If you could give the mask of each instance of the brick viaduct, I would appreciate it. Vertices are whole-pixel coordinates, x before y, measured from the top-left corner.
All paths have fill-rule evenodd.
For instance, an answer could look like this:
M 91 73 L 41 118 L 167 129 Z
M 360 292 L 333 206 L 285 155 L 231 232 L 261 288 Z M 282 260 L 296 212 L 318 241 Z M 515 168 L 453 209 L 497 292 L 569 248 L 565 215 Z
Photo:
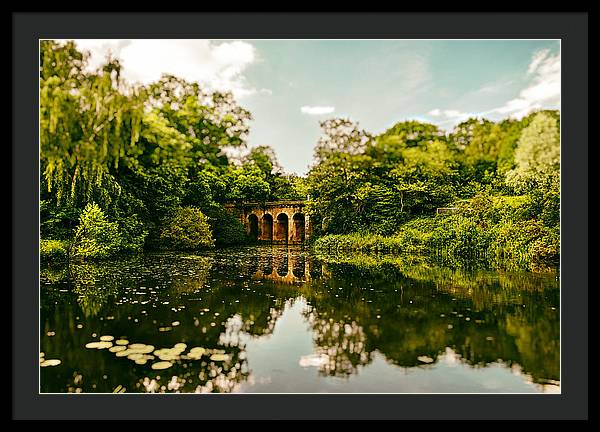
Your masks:
M 237 204 L 226 204 L 225 208 L 237 217 L 244 225 L 248 233 L 257 241 L 290 244 L 297 244 L 304 243 L 310 236 L 311 231 L 309 217 L 304 211 L 305 201 L 277 201 L 275 202 L 249 202 Z

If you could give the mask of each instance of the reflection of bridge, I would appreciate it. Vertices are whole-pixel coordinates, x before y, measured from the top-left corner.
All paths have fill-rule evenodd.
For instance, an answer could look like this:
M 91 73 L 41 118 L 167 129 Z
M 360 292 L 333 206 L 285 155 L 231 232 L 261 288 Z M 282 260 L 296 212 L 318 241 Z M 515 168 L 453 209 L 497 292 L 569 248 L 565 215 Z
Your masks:
M 248 233 L 256 240 L 281 243 L 302 243 L 310 237 L 310 228 L 309 217 L 304 213 L 305 201 L 277 201 L 275 202 L 251 202 L 236 204 L 228 204 L 224 207 L 237 217 L 244 225 Z
M 252 259 L 247 263 L 246 271 L 254 279 L 271 281 L 290 284 L 307 282 L 311 280 L 310 267 L 310 262 L 304 254 L 291 252 L 288 248 L 287 252 L 279 251 L 261 256 L 260 258 Z

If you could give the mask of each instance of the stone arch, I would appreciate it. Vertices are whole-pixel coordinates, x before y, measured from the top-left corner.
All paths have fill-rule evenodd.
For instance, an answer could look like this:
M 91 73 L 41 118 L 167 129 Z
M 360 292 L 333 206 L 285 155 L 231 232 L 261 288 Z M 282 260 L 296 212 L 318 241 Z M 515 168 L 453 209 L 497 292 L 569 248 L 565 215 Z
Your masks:
M 306 229 L 305 228 L 306 225 L 305 216 L 303 213 L 295 213 L 292 218 L 293 228 L 293 234 L 292 241 L 297 242 L 304 242 Z
M 289 226 L 289 219 L 288 215 L 284 212 L 278 214 L 275 223 L 275 227 L 274 231 L 273 240 L 288 242 Z
M 287 253 L 282 255 L 278 261 L 278 262 L 276 270 L 278 276 L 282 277 L 286 277 L 288 275 L 289 269 L 289 258 Z
M 273 239 L 273 227 L 274 223 L 272 214 L 266 213 L 262 216 L 261 223 L 261 237 L 260 235 L 261 240 L 265 240 L 272 241 Z
M 259 220 L 257 215 L 253 213 L 252 213 L 248 216 L 247 220 L 248 226 L 248 233 L 253 240 L 257 240 L 259 236 Z
M 292 265 L 292 272 L 294 276 L 300 279 L 304 278 L 305 272 L 305 257 L 303 256 L 297 256 L 295 260 L 293 260 Z

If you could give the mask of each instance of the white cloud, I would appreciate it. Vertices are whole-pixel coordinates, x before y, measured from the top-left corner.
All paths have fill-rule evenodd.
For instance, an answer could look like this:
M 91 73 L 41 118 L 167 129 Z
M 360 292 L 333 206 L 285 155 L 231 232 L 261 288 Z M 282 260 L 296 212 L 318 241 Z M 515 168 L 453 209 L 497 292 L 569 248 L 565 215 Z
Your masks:
M 248 83 L 244 73 L 248 66 L 257 60 L 256 48 L 251 44 L 243 41 L 217 42 L 206 40 L 183 40 L 167 39 L 163 40 L 147 39 L 126 40 L 112 39 L 99 40 L 95 39 L 79 39 L 75 41 L 79 48 L 91 51 L 90 67 L 95 68 L 102 64 L 109 51 L 122 61 L 124 77 L 131 82 L 136 82 L 145 84 L 158 80 L 163 73 L 171 74 L 190 81 L 196 81 L 205 85 L 207 90 L 231 91 L 238 98 L 254 94 L 259 91 Z M 268 89 L 261 89 L 263 93 Z
M 519 92 L 518 97 L 509 100 L 501 106 L 477 114 L 465 112 L 453 109 L 441 110 L 437 108 L 428 112 L 429 115 L 439 117 L 444 116 L 447 120 L 438 123 L 442 124 L 451 123 L 458 123 L 472 117 L 479 117 L 491 114 L 499 114 L 516 118 L 522 118 L 534 110 L 546 107 L 559 107 L 561 94 L 561 54 L 551 55 L 548 48 L 537 52 L 533 55 L 526 74 L 529 78 L 527 86 Z M 495 91 L 502 86 L 511 82 L 495 84 L 482 87 L 478 92 L 488 92 Z
M 484 85 L 477 90 L 474 94 L 484 94 L 486 95 L 497 94 L 505 89 L 515 81 L 509 80 L 507 81 L 493 82 Z
M 463 113 L 457 110 L 444 110 L 444 116 L 448 118 L 453 118 L 460 117 L 464 115 L 466 115 L 466 113 Z
M 529 74 L 533 74 L 537 69 L 549 53 L 549 49 L 544 49 L 535 53 L 529 66 L 528 69 L 527 73 Z
M 458 110 L 451 109 L 447 110 L 442 110 L 438 108 L 431 110 L 428 114 L 432 116 L 439 117 L 443 117 L 448 119 L 440 123 L 456 122 L 460 121 L 465 120 L 476 115 L 477 114 L 466 112 L 462 112 Z
M 305 106 L 301 107 L 301 112 L 306 114 L 313 115 L 319 115 L 332 113 L 335 109 L 335 107 L 329 106 Z
M 520 92 L 518 97 L 508 101 L 502 106 L 491 111 L 517 118 L 521 118 L 533 110 L 547 106 L 559 106 L 561 95 L 561 54 L 551 55 L 548 49 L 536 52 L 533 56 L 527 71 L 527 75 L 534 76 L 528 86 Z

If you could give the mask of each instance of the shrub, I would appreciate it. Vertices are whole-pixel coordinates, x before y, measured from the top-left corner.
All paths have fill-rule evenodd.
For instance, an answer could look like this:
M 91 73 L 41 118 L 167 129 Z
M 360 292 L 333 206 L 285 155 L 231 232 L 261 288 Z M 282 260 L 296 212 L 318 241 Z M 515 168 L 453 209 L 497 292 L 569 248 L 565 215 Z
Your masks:
M 251 239 L 246 232 L 244 225 L 233 215 L 220 206 L 216 206 L 207 211 L 209 218 L 211 227 L 216 244 L 223 245 L 229 245 L 249 243 Z
M 88 203 L 80 216 L 71 248 L 71 256 L 75 258 L 88 259 L 106 258 L 118 252 L 121 248 L 122 240 L 117 223 L 108 221 L 104 213 L 100 207 L 94 203 Z
M 138 252 L 142 250 L 145 244 L 146 237 L 148 236 L 148 231 L 144 226 L 138 215 L 134 214 L 119 219 L 118 222 L 122 235 L 122 250 L 129 252 Z
M 161 231 L 160 236 L 165 246 L 169 248 L 187 250 L 196 250 L 205 247 L 210 247 L 214 246 L 214 241 L 206 215 L 200 210 L 194 207 L 180 207 L 175 211 L 174 215 L 166 220 Z
M 40 242 L 40 259 L 43 261 L 63 261 L 67 260 L 68 256 L 68 246 L 67 242 L 60 240 L 51 240 L 42 239 Z

